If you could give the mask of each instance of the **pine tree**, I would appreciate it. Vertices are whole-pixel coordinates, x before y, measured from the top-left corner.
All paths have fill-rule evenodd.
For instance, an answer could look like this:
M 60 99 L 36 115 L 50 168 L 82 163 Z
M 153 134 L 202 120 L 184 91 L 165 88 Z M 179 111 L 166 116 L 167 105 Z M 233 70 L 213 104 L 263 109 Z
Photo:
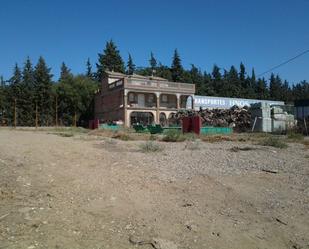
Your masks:
M 265 100 L 265 99 L 269 99 L 269 89 L 268 89 L 266 80 L 263 78 L 259 78 L 256 82 L 255 92 L 257 100 L 258 99 Z
M 191 70 L 189 71 L 190 75 L 190 81 L 187 82 L 195 84 L 196 88 L 196 94 L 200 95 L 204 95 L 206 91 L 205 87 L 204 82 L 203 74 L 201 72 L 195 65 L 191 64 Z
M 175 49 L 173 57 L 172 65 L 171 66 L 172 80 L 175 82 L 181 82 L 182 80 L 183 75 L 184 71 L 182 66 L 180 57 L 178 53 L 177 49 Z
M 133 60 L 130 53 L 129 55 L 127 65 L 127 69 L 126 74 L 131 75 L 134 73 L 135 69 L 135 63 L 134 65 Z
M 239 97 L 241 92 L 241 87 L 240 82 L 238 77 L 238 73 L 235 67 L 233 66 L 232 65 L 229 71 L 225 73 L 224 82 L 222 89 L 222 96 L 227 97 Z
M 121 57 L 118 49 L 114 42 L 111 39 L 110 41 L 106 43 L 106 46 L 103 52 L 103 54 L 99 53 L 98 56 L 97 70 L 97 74 L 96 74 L 99 81 L 101 81 L 103 76 L 104 76 L 105 70 L 113 71 L 123 73 L 125 73 L 125 70 L 124 63 Z
M 223 86 L 223 81 L 222 76 L 220 72 L 220 68 L 215 64 L 213 67 L 212 74 L 212 83 L 214 90 L 215 96 L 220 96 L 221 91 Z
M 282 82 L 279 76 L 277 75 L 276 77 L 272 72 L 270 79 L 269 87 L 270 89 L 270 98 L 273 100 L 281 100 L 283 99 L 282 92 Z
M 215 96 L 215 92 L 214 88 L 213 81 L 210 74 L 209 74 L 205 71 L 203 76 L 203 80 L 204 88 L 205 95 L 211 96 Z
M 149 63 L 150 65 L 151 71 L 152 73 L 156 70 L 157 66 L 157 62 L 154 56 L 153 52 L 151 52 L 150 57 Z
M 66 63 L 62 63 L 60 77 L 56 86 L 55 93 L 56 91 L 58 106 L 58 119 L 60 120 L 60 124 L 68 126 L 73 124 L 74 108 L 75 104 L 73 100 L 76 98 L 77 92 L 74 90 L 73 85 L 74 84 L 73 79 L 73 74 L 71 74 L 70 69 L 64 64 Z
M 43 57 L 39 57 L 39 59 L 34 71 L 34 78 L 35 102 L 38 108 L 39 117 L 39 121 L 40 125 L 42 125 L 47 126 L 51 124 L 53 120 L 53 106 L 52 83 L 52 74 L 50 73 L 51 69 L 47 67 L 46 63 Z
M 22 75 L 22 79 L 21 90 L 19 98 L 17 99 L 18 119 L 18 124 L 24 126 L 34 126 L 35 122 L 34 123 L 35 115 L 34 93 L 34 77 L 32 64 L 29 57 L 27 57 L 26 61 L 23 68 Z
M 14 67 L 13 74 L 9 81 L 10 83 L 11 95 L 10 93 L 11 99 L 11 101 L 14 101 L 15 98 L 19 99 L 21 92 L 22 74 L 20 68 L 19 69 L 17 62 Z
M 71 78 L 73 77 L 72 73 L 69 71 L 71 71 L 66 65 L 64 62 L 62 62 L 61 67 L 61 69 L 59 81 L 62 81 L 66 79 Z
M 283 84 L 282 85 L 282 100 L 287 103 L 287 102 L 291 102 L 292 100 L 291 89 L 287 80 L 284 80 Z

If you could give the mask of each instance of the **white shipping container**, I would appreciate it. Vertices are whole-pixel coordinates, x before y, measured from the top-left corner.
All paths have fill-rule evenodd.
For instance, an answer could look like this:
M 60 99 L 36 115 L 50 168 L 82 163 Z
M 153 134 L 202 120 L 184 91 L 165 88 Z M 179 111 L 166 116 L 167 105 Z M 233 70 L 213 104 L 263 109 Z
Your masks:
M 286 130 L 286 121 L 282 120 L 278 120 L 272 119 L 272 132 L 281 132 Z
M 270 118 L 257 118 L 256 121 L 255 126 L 253 131 L 262 132 L 272 132 L 272 119 Z M 252 124 L 254 124 L 254 120 L 253 118 Z

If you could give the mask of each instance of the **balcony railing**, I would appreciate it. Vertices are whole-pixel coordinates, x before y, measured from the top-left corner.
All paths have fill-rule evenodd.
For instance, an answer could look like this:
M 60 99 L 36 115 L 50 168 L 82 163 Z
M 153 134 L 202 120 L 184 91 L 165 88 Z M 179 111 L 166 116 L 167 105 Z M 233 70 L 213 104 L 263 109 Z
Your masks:
M 123 85 L 123 79 L 119 79 L 121 80 L 118 80 L 108 85 L 109 90 L 110 89 L 114 89 L 112 88 L 118 87 Z
M 184 83 L 180 83 L 164 81 L 145 80 L 133 79 L 126 79 L 125 84 L 125 86 L 130 87 L 132 87 L 142 89 L 146 88 L 147 89 L 161 89 L 173 91 L 182 91 L 192 93 L 196 92 L 195 91 L 195 85 L 193 84 Z

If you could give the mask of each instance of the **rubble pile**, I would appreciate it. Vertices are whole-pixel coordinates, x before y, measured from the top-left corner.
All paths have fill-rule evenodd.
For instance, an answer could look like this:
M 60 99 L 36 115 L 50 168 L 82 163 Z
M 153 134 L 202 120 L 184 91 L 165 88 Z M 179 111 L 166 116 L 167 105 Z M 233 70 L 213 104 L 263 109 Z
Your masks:
M 237 131 L 245 131 L 251 128 L 251 114 L 248 107 L 242 107 L 234 106 L 229 109 L 206 109 L 197 111 L 193 110 L 182 110 L 178 112 L 174 117 L 179 121 L 184 117 L 199 116 L 201 117 L 203 126 L 226 127 L 233 127 Z

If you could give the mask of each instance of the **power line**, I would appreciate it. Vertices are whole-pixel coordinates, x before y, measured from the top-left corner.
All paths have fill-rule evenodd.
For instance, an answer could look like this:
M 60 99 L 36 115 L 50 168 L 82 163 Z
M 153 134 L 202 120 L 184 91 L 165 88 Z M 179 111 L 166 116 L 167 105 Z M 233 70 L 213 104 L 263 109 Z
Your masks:
M 295 56 L 280 64 L 274 67 L 273 67 L 266 71 L 262 73 L 257 75 L 257 77 L 260 77 L 265 74 L 271 72 L 271 71 L 280 67 L 296 59 L 309 52 L 309 48 L 308 50 L 306 50 L 299 54 Z

